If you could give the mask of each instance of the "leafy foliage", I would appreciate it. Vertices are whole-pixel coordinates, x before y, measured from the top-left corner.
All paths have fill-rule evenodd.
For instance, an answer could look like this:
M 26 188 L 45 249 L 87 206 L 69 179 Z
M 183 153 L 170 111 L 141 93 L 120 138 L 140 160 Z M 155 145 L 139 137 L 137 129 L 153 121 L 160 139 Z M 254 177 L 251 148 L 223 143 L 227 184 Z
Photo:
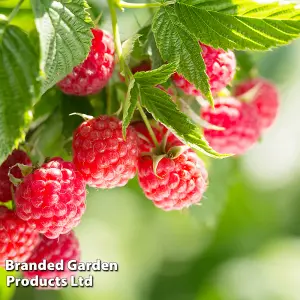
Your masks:
M 9 155 L 13 148 L 19 146 L 17 145 L 25 139 L 25 130 L 28 125 L 31 118 L 31 110 L 34 103 L 37 99 L 39 94 L 39 77 L 37 56 L 29 40 L 27 35 L 23 32 L 19 28 L 2 23 L 0 26 L 0 77 L 1 81 L 0 86 L 0 164 Z
M 177 71 L 181 74 L 188 80 L 195 85 L 195 87 L 202 91 L 212 104 L 213 100 L 210 89 L 207 76 L 205 70 L 205 65 L 202 56 L 200 55 L 201 49 L 195 36 L 191 34 L 187 28 L 180 22 L 173 6 L 163 6 L 156 14 L 153 21 L 152 28 L 156 42 L 158 48 L 162 57 L 165 61 L 178 63 Z
M 192 2 L 184 0 L 173 5 L 177 16 L 190 32 L 194 34 L 196 38 L 207 44 L 211 45 L 217 48 L 230 49 L 245 50 L 249 49 L 254 50 L 266 50 L 273 47 L 285 44 L 298 37 L 300 32 L 300 11 L 296 8 L 295 4 L 280 4 L 276 2 L 268 4 L 260 4 L 254 1 L 226 0 L 213 1 L 197 0 Z
M 90 30 L 93 24 L 86 10 L 88 7 L 85 0 L 75 0 L 67 1 L 59 0 L 55 1 L 41 0 L 31 0 L 35 16 L 36 26 L 40 36 L 41 58 L 41 68 L 44 73 L 44 78 L 42 90 L 44 92 L 72 71 L 73 67 L 81 63 L 87 57 L 91 44 L 92 34 Z

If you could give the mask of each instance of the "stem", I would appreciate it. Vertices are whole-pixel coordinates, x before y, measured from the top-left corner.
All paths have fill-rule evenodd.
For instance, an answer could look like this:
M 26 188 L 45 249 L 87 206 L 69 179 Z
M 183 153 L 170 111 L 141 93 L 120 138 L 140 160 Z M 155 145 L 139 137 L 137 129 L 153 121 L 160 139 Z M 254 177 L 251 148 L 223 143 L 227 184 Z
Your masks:
M 154 7 L 158 7 L 162 6 L 162 3 L 132 3 L 121 1 L 120 0 L 120 4 L 119 2 L 120 7 L 125 8 L 145 8 Z
M 18 4 L 15 7 L 10 14 L 7 21 L 9 24 L 14 17 L 15 17 L 19 10 L 21 6 L 25 0 L 19 0 Z
M 112 26 L 113 33 L 116 52 L 118 56 L 121 67 L 131 76 L 132 76 L 131 70 L 130 69 L 127 65 L 123 57 L 122 52 L 122 47 L 121 40 L 118 27 L 116 10 L 115 9 L 115 5 L 114 0 L 107 0 L 111 16 Z M 137 102 L 137 106 L 140 113 L 147 128 L 155 146 L 159 148 L 159 144 L 148 120 L 146 115 L 143 110 L 139 102 Z M 128 76 L 125 76 L 126 83 L 128 84 Z
M 112 99 L 111 101 L 112 88 L 111 84 L 108 84 L 107 89 L 106 87 L 106 92 L 107 104 L 106 102 L 107 106 L 106 109 L 107 115 L 111 115 L 112 111 Z
M 137 102 L 137 106 L 140 113 L 145 124 L 152 139 L 154 144 L 155 144 L 156 147 L 159 147 L 159 144 L 155 135 L 145 113 L 144 113 L 143 109 L 140 104 L 141 103 Z
M 123 68 L 125 64 L 122 53 L 122 47 L 121 40 L 118 27 L 116 10 L 115 9 L 115 4 L 113 0 L 108 0 L 108 4 L 111 16 L 112 26 L 113 33 L 115 46 L 118 57 L 121 65 L 122 65 Z

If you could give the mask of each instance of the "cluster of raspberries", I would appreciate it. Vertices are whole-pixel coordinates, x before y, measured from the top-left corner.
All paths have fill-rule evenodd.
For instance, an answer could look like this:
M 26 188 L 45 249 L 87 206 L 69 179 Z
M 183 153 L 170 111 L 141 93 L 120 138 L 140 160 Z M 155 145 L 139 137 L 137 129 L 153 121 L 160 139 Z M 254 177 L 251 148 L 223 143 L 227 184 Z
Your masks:
M 79 224 L 86 207 L 86 185 L 102 189 L 108 189 L 123 186 L 137 174 L 140 185 L 146 196 L 157 207 L 166 211 L 181 210 L 199 202 L 208 185 L 208 175 L 203 162 L 191 148 L 185 145 L 177 137 L 161 124 L 153 122 L 151 135 L 143 122 L 137 122 L 128 126 L 125 140 L 122 133 L 122 121 L 114 116 L 102 115 L 83 122 L 75 131 L 73 137 L 73 161 L 69 162 L 57 157 L 48 160 L 40 167 L 31 167 L 31 172 L 27 172 L 32 163 L 26 153 L 15 149 L 0 167 L 0 253 L 0 266 L 5 265 L 5 260 L 9 259 L 19 262 L 40 262 L 44 259 L 55 264 L 62 259 L 67 263 L 71 259 L 80 260 L 79 244 L 72 230 Z M 205 137 L 214 149 L 223 153 L 243 154 L 259 137 L 262 129 L 269 127 L 276 116 L 278 104 L 277 92 L 273 85 L 261 78 L 240 83 L 234 90 L 233 97 L 215 98 L 215 108 L 202 107 L 201 116 L 209 123 L 222 128 L 218 130 L 212 127 L 204 129 Z M 112 38 L 108 33 L 98 29 L 93 29 L 94 38 L 88 58 L 57 84 L 64 93 L 76 95 L 88 95 L 96 93 L 106 85 L 114 70 L 114 46 Z M 200 44 L 213 94 L 217 93 L 229 84 L 235 73 L 235 58 L 233 53 L 219 50 Z M 177 73 L 173 75 L 174 84 L 188 95 L 201 96 L 200 92 L 182 76 Z M 31 278 L 37 275 L 41 278 L 68 277 L 73 275 L 66 269 L 61 272 L 38 271 L 24 272 L 24 277 Z M 10 210 L 4 205 L 14 198 L 14 209 Z M 146 65 L 136 68 L 133 72 L 151 69 Z M 10 181 L 12 175 L 20 183 L 15 187 Z M 27 166 L 26 173 L 20 172 Z

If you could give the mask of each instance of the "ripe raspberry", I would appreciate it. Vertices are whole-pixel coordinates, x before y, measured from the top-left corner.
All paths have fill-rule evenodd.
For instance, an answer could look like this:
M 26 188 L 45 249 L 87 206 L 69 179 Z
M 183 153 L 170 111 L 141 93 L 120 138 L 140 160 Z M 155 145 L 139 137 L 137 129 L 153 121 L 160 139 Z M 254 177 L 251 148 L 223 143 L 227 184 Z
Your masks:
M 85 185 L 82 177 L 71 162 L 66 162 L 59 158 L 53 158 L 49 162 L 44 164 L 32 173 L 25 177 L 23 182 L 17 187 L 15 196 L 16 208 L 16 213 L 22 220 L 27 221 L 30 226 L 50 239 L 56 238 L 61 234 L 66 234 L 74 227 L 78 225 L 85 210 L 85 204 L 86 194 Z
M 62 278 L 70 279 L 70 277 L 76 273 L 69 270 L 68 265 L 68 261 L 73 260 L 80 261 L 80 252 L 79 243 L 76 237 L 72 231 L 70 233 L 62 235 L 58 238 L 54 239 L 50 239 L 43 237 L 39 245 L 27 261 L 27 263 L 34 263 L 38 264 L 45 260 L 49 263 L 53 263 L 55 264 L 63 260 L 64 270 L 45 270 L 29 271 L 23 272 L 24 277 L 29 279 L 33 278 L 37 276 L 41 279 L 53 279 L 57 277 Z M 47 289 L 56 289 L 61 288 L 57 285 L 54 287 L 41 285 L 39 288 Z
M 123 186 L 132 178 L 135 176 L 138 156 L 137 135 L 134 129 L 130 125 L 127 130 L 126 142 L 123 138 L 122 133 L 122 123 L 118 118 L 110 116 L 103 115 L 81 124 L 74 133 L 73 142 L 73 152 L 74 154 L 73 161 L 76 167 L 82 175 L 88 185 L 97 188 L 111 188 Z
M 40 241 L 39 234 L 30 227 L 27 223 L 20 219 L 16 216 L 15 212 L 9 210 L 5 207 L 0 207 L 0 266 L 5 266 L 5 260 L 10 259 L 16 262 L 25 262 L 29 258 L 33 251 Z
M 253 107 L 246 103 L 241 102 L 234 98 L 230 97 L 226 98 L 221 98 L 215 99 L 215 110 L 208 106 L 203 107 L 201 117 L 209 123 L 224 128 L 224 130 L 204 129 L 204 134 L 211 147 L 221 153 L 228 153 L 240 155 L 246 152 L 250 147 L 256 143 L 260 136 L 260 132 L 257 113 Z
M 251 93 L 251 89 L 254 94 L 251 100 L 251 104 L 254 106 L 257 111 L 259 118 L 259 124 L 262 129 L 265 129 L 271 126 L 276 118 L 279 106 L 279 96 L 276 87 L 270 82 L 262 78 L 255 78 L 257 79 L 247 80 L 241 83 L 236 87 L 234 93 L 236 97 L 241 96 L 247 92 Z
M 71 73 L 57 84 L 64 93 L 73 95 L 84 96 L 97 93 L 105 86 L 112 75 L 114 67 L 114 44 L 112 36 L 105 31 L 98 29 L 91 29 L 94 36 L 89 55 L 83 63 L 75 67 Z
M 0 167 L 0 202 L 6 202 L 12 200 L 12 192 L 11 188 L 14 187 L 10 181 L 8 174 L 11 167 L 16 167 L 12 168 L 10 172 L 14 177 L 19 179 L 23 177 L 20 168 L 14 166 L 18 163 L 26 165 L 31 165 L 31 163 L 30 159 L 27 154 L 23 151 L 19 150 L 14 150 L 3 163 Z
M 202 53 L 201 54 L 204 60 L 206 67 L 206 72 L 209 78 L 209 82 L 212 93 L 217 93 L 228 85 L 232 80 L 235 74 L 236 66 L 236 61 L 234 53 L 230 51 L 227 52 L 221 49 L 215 49 L 209 46 L 199 43 L 202 49 Z M 201 91 L 197 90 L 193 84 L 192 84 L 182 76 L 177 73 L 173 74 L 173 80 L 175 84 L 178 88 L 182 89 L 185 94 L 195 96 L 202 96 Z
M 155 174 L 153 166 L 153 158 L 149 155 L 140 157 L 138 165 L 138 176 L 140 185 L 147 197 L 153 201 L 154 205 L 166 211 L 175 210 L 180 210 L 200 201 L 207 187 L 207 181 L 208 175 L 206 170 L 202 161 L 193 150 L 188 149 L 174 159 L 170 157 L 165 157 L 159 161 Z M 172 133 L 169 140 L 169 137 L 166 148 L 167 151 L 175 146 L 182 146 L 182 144 Z

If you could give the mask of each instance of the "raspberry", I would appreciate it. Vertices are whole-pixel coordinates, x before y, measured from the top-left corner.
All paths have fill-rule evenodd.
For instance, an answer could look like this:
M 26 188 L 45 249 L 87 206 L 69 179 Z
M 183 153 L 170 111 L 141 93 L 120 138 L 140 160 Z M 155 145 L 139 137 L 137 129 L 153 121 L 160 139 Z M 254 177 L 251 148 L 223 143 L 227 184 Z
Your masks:
M 73 142 L 73 152 L 74 154 L 73 161 L 76 167 L 80 172 L 88 185 L 97 188 L 111 188 L 123 186 L 132 178 L 135 176 L 138 156 L 137 135 L 133 127 L 128 126 L 126 140 L 123 139 L 122 132 L 122 123 L 118 118 L 110 116 L 103 115 L 81 124 L 74 133 Z
M 251 100 L 251 104 L 254 106 L 257 111 L 259 118 L 259 124 L 262 129 L 265 129 L 271 126 L 276 118 L 279 106 L 279 96 L 276 87 L 270 82 L 262 78 L 257 78 L 255 79 L 247 80 L 241 83 L 236 87 L 234 93 L 236 97 L 241 96 L 247 92 L 251 93 L 252 89 L 254 94 Z
M 11 188 L 13 187 L 12 183 L 11 183 L 8 175 L 10 168 L 14 166 L 16 166 L 13 168 L 12 168 L 10 172 L 14 177 L 19 179 L 23 177 L 20 169 L 15 165 L 18 163 L 26 165 L 31 165 L 31 163 L 30 159 L 27 154 L 23 151 L 19 150 L 14 150 L 3 163 L 0 167 L 0 202 L 6 202 L 12 200 L 12 192 Z
M 25 262 L 29 257 L 33 251 L 40 241 L 39 234 L 35 231 L 24 221 L 20 219 L 16 216 L 15 212 L 9 210 L 5 207 L 0 207 L 0 266 L 4 266 L 7 259 L 13 260 L 16 262 Z
M 69 260 L 76 260 L 78 263 L 80 259 L 80 252 L 79 243 L 76 237 L 72 231 L 70 233 L 62 235 L 58 238 L 54 239 L 50 239 L 43 237 L 39 245 L 31 256 L 27 261 L 27 263 L 33 263 L 37 264 L 42 262 L 44 259 L 48 263 L 52 263 L 56 264 L 62 260 L 64 265 L 63 270 L 47 270 L 27 271 L 23 272 L 24 277 L 29 279 L 33 278 L 37 276 L 41 279 L 55 279 L 56 277 L 70 279 L 70 277 L 76 273 L 69 270 L 68 265 Z M 61 287 L 57 285 L 53 287 L 42 284 L 38 288 L 49 289 L 57 289 Z
M 97 93 L 105 86 L 112 75 L 114 68 L 114 43 L 111 35 L 105 31 L 98 29 L 91 29 L 94 36 L 89 54 L 85 61 L 81 64 L 75 67 L 71 73 L 57 84 L 64 93 L 79 96 L 84 96 Z
M 174 159 L 170 157 L 166 156 L 159 161 L 155 174 L 153 166 L 153 158 L 149 155 L 142 156 L 139 158 L 138 169 L 138 176 L 140 185 L 147 197 L 153 201 L 154 205 L 166 211 L 175 210 L 181 210 L 199 202 L 207 187 L 207 181 L 208 175 L 203 163 L 194 151 L 189 148 Z M 182 146 L 182 144 L 175 136 L 171 134 L 166 146 L 166 150 L 170 150 L 173 146 Z
M 209 123 L 216 126 L 224 128 L 224 130 L 217 130 L 205 128 L 204 133 L 205 137 L 212 148 L 221 153 L 228 153 L 240 155 L 246 152 L 259 139 L 260 133 L 257 114 L 254 108 L 248 104 L 231 97 L 215 99 L 215 109 L 208 106 L 203 107 L 201 117 Z
M 34 229 L 51 239 L 57 238 L 61 234 L 66 234 L 74 227 L 78 225 L 85 210 L 85 202 L 86 194 L 85 185 L 82 177 L 71 162 L 66 162 L 59 158 L 53 158 L 49 162 L 44 164 L 32 173 L 25 177 L 23 182 L 17 187 L 15 196 L 16 208 L 16 212 L 19 217 L 25 221 Z
M 215 49 L 209 46 L 199 43 L 202 49 L 202 53 L 201 54 L 204 60 L 206 68 L 206 72 L 209 78 L 209 82 L 212 93 L 217 93 L 228 85 L 232 80 L 235 74 L 236 66 L 236 61 L 234 53 L 231 51 L 227 52 L 221 49 Z M 177 73 L 173 74 L 173 80 L 175 84 L 178 88 L 182 89 L 185 94 L 195 96 L 202 96 L 201 91 L 197 90 L 193 84 L 192 84 L 182 76 Z

